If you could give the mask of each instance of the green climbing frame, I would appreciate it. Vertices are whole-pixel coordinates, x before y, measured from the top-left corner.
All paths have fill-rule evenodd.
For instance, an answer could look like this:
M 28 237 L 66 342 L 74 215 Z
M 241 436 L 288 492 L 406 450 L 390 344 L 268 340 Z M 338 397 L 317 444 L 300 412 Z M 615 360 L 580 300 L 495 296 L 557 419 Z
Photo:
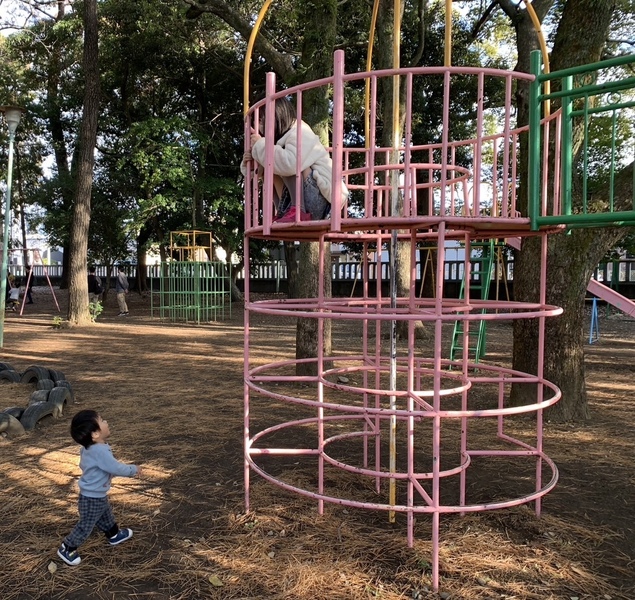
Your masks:
M 467 298 L 478 299 L 487 299 L 489 295 L 493 272 L 498 249 L 501 245 L 496 243 L 496 239 L 481 243 L 472 244 L 472 250 L 479 250 L 478 254 L 470 257 L 470 273 L 464 273 L 460 290 L 460 299 L 466 299 L 466 291 L 470 292 Z M 468 337 L 468 359 L 477 362 L 486 354 L 486 320 L 472 321 Z M 454 326 L 450 354 L 450 360 L 457 360 L 463 356 L 464 347 L 464 321 L 456 320 Z M 480 312 L 485 313 L 485 309 Z M 472 333 L 476 330 L 477 334 Z
M 152 290 L 151 315 L 173 322 L 191 322 L 199 324 L 208 322 L 221 321 L 231 317 L 231 295 L 229 286 L 228 267 L 225 263 L 210 261 L 201 262 L 187 261 L 172 261 L 162 263 L 152 268 L 150 281 Z M 159 301 L 157 306 L 157 296 Z

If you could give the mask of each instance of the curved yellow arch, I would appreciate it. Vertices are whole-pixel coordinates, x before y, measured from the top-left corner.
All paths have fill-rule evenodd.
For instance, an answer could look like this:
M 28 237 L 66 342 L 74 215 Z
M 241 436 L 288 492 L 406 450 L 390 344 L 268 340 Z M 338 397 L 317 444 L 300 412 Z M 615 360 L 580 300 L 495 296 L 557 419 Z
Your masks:
M 372 67 L 372 60 L 374 40 L 377 19 L 379 4 L 380 0 L 375 0 L 373 7 L 367 52 L 366 71 L 371 71 Z M 369 113 L 370 109 L 370 79 L 367 78 L 365 84 L 365 100 L 364 111 L 365 139 L 365 147 L 369 148 L 369 141 L 370 119 Z
M 532 5 L 531 0 L 526 0 L 525 4 L 535 29 L 538 35 L 543 61 L 543 68 L 545 73 L 550 73 L 549 56 L 548 51 L 541 24 L 539 19 Z M 548 99 L 545 104 L 545 116 L 549 116 L 550 112 L 550 102 Z M 550 94 L 550 82 L 549 80 L 545 82 L 545 93 Z
M 246 52 L 244 68 L 243 101 L 244 114 L 248 113 L 249 107 L 250 72 L 251 59 L 252 57 L 254 44 L 264 18 L 273 0 L 266 0 L 259 13 L 256 21 L 250 35 Z

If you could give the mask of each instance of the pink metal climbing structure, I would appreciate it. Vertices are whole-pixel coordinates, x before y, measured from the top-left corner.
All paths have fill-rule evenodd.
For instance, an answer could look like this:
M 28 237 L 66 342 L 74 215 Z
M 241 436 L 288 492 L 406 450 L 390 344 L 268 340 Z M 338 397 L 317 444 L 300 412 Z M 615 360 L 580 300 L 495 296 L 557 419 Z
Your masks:
M 303 93 L 323 85 L 332 88 L 333 199 L 330 219 L 274 224 L 272 171 L 273 141 L 267 135 L 264 183 L 249 173 L 246 180 L 245 263 L 248 270 L 250 239 L 320 242 L 318 285 L 314 298 L 254 300 L 245 279 L 244 445 L 246 502 L 249 509 L 250 473 L 256 473 L 275 485 L 316 500 L 321 513 L 325 502 L 404 516 L 408 542 L 414 544 L 415 529 L 431 527 L 433 588 L 438 589 L 441 514 L 491 510 L 531 503 L 540 514 L 541 498 L 555 486 L 559 471 L 543 449 L 543 410 L 560 400 L 560 390 L 543 377 L 545 320 L 562 312 L 546 302 L 547 237 L 562 230 L 562 223 L 536 225 L 520 213 L 518 193 L 520 138 L 528 129 L 514 127 L 512 100 L 517 84 L 534 80 L 534 75 L 490 69 L 449 67 L 416 68 L 345 74 L 343 52 L 336 52 L 333 77 L 277 92 L 273 74 L 268 75 L 266 98 L 251 108 L 244 123 L 246 141 L 262 110 L 271 124 L 276 97 L 290 97 L 297 107 L 298 119 L 302 119 Z M 450 241 L 465 246 L 464 272 L 469 276 L 471 247 L 481 241 L 525 237 L 537 237 L 542 247 L 537 302 L 529 303 L 470 297 L 469 285 L 461 299 L 444 296 L 444 255 Z M 533 374 L 472 360 L 468 351 L 475 323 L 485 320 L 511 323 L 517 319 L 537 320 L 539 340 Z M 318 347 L 315 358 L 300 361 L 311 375 L 296 376 L 297 360 L 292 357 L 265 363 L 254 358 L 258 328 L 251 323 L 261 314 L 279 318 L 300 317 L 314 321 Z M 377 94 L 383 79 L 397 75 L 406 85 L 406 106 L 401 148 L 382 148 L 378 139 Z M 364 275 L 355 298 L 332 298 L 325 293 L 323 281 L 331 269 L 329 246 L 349 242 L 360 243 Z M 421 77 L 443 88 L 442 118 L 435 143 L 419 144 L 414 133 L 413 94 Z M 543 161 L 538 190 L 545 206 L 560 202 L 558 155 L 561 145 L 557 132 L 558 112 L 541 120 L 542 136 L 552 147 L 550 158 Z M 380 254 L 395 240 L 409 250 L 409 277 L 399 294 L 384 294 Z M 471 497 L 474 482 L 469 478 L 476 462 L 500 461 L 502 470 L 519 476 L 495 498 Z M 364 147 L 352 147 L 344 118 L 368 81 L 370 93 L 370 126 Z M 475 137 L 467 140 L 453 139 L 453 94 L 457 88 L 474 90 Z M 422 243 L 437 249 L 434 297 L 424 298 L 418 293 L 415 251 Z M 463 350 L 455 360 L 448 360 L 447 324 L 462 322 Z M 327 354 L 325 331 L 331 325 L 334 333 L 341 324 L 360 332 Z M 493 120 L 486 96 L 491 82 L 503 83 L 504 97 Z M 314 466 L 315 478 L 296 478 L 284 467 L 290 458 Z M 525 386 L 534 399 L 520 406 L 510 404 L 511 385 Z M 407 331 L 405 338 L 388 345 L 385 333 L 399 325 Z M 337 190 L 343 178 L 354 200 L 344 207 Z M 430 332 L 426 343 L 417 342 L 416 331 L 419 322 Z M 520 415 L 531 415 L 520 429 L 510 425 Z M 376 283 L 369 280 L 369 271 L 376 273 Z M 341 477 L 350 485 L 337 484 Z

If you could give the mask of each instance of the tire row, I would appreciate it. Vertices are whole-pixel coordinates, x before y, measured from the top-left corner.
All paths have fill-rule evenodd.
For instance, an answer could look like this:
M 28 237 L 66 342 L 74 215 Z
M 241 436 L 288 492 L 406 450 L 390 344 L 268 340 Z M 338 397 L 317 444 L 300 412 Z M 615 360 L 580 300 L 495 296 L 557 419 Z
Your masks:
M 0 412 L 0 433 L 5 433 L 9 436 L 20 435 L 35 428 L 36 424 L 43 418 L 50 415 L 54 418 L 62 417 L 64 406 L 74 400 L 73 388 L 61 371 L 40 366 L 31 366 L 21 373 L 17 372 L 10 364 L 0 362 L 0 383 L 4 381 L 34 385 L 36 389 L 31 393 L 26 407 L 16 406 L 7 408 Z

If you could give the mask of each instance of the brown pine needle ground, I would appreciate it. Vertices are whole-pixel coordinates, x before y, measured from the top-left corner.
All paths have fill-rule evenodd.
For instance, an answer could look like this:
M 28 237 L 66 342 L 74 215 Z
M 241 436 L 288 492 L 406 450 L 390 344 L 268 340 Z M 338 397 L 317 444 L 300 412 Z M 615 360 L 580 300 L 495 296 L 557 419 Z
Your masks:
M 2 359 L 21 371 L 34 364 L 64 371 L 77 397 L 59 421 L 46 416 L 33 432 L 21 438 L 0 438 L 0 598 L 4 600 L 42 599 L 53 600 L 200 600 L 337 600 L 438 598 L 431 591 L 430 518 L 418 516 L 414 548 L 408 548 L 403 516 L 390 525 L 386 516 L 327 504 L 320 516 L 315 502 L 287 493 L 252 475 L 250 514 L 244 508 L 242 441 L 243 355 L 242 306 L 234 306 L 231 320 L 202 327 L 166 325 L 150 318 L 148 299 L 132 295 L 129 319 L 117 319 L 115 298 L 110 297 L 101 321 L 93 328 L 80 330 L 54 329 L 52 300 L 46 288 L 36 288 L 35 303 L 23 317 L 8 315 Z M 635 467 L 634 390 L 635 322 L 602 317 L 600 343 L 586 348 L 592 421 L 578 426 L 546 424 L 545 448 L 561 470 L 559 486 L 544 499 L 541 519 L 528 506 L 481 514 L 441 516 L 441 597 L 457 600 L 633 600 L 635 596 L 635 536 L 633 532 Z M 134 529 L 134 539 L 112 549 L 96 532 L 80 550 L 82 565 L 72 568 L 62 564 L 54 552 L 75 522 L 79 449 L 67 433 L 71 417 L 80 408 L 97 408 L 111 424 L 113 451 L 119 460 L 145 465 L 145 479 L 116 479 L 110 496 L 119 522 Z M 293 323 L 261 323 L 262 362 L 290 354 L 295 336 Z M 330 469 L 327 473 L 329 492 L 374 499 L 373 485 Z M 274 466 L 281 477 L 297 485 L 314 486 L 316 475 L 312 462 L 293 459 Z M 468 480 L 468 492 L 476 497 L 506 494 L 505 486 L 486 467 Z M 488 351 L 495 362 L 509 356 L 510 328 L 488 329 Z M 3 407 L 27 404 L 31 386 L 0 383 Z M 278 402 L 262 420 L 286 414 L 287 406 Z M 345 347 L 351 332 L 334 331 L 337 348 Z

